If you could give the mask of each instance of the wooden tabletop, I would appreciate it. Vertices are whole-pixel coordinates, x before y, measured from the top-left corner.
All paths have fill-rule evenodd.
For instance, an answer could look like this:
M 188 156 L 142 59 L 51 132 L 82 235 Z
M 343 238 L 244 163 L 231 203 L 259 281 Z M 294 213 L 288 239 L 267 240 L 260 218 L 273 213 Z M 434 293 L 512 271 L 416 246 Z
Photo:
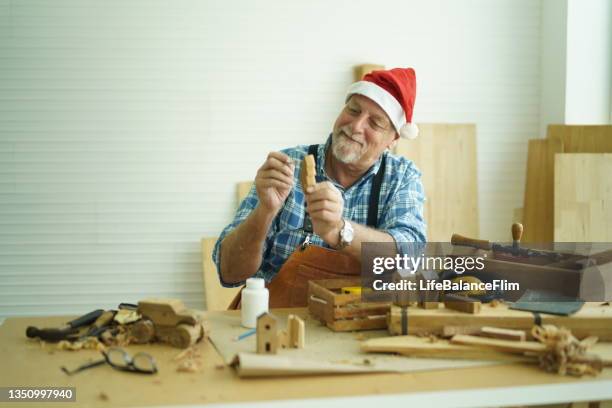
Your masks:
M 60 370 L 61 365 L 73 368 L 100 357 L 99 352 L 87 350 L 75 351 L 59 351 L 50 343 L 43 347 L 39 341 L 27 339 L 25 335 L 26 326 L 57 327 L 71 318 L 65 317 L 37 317 L 33 318 L 9 318 L 0 327 L 0 387 L 76 387 L 77 403 L 53 403 L 53 406 L 90 407 L 199 404 L 359 396 L 364 395 L 409 394 L 427 392 L 500 388 L 553 384 L 581 384 L 592 386 L 600 381 L 612 380 L 612 369 L 606 369 L 599 377 L 578 379 L 546 373 L 534 366 L 516 364 L 399 374 L 364 374 L 265 379 L 240 379 L 231 368 L 223 366 L 223 361 L 208 340 L 197 345 L 202 357 L 203 369 L 196 373 L 177 372 L 177 363 L 173 359 L 181 350 L 158 344 L 148 345 L 131 345 L 125 348 L 130 354 L 144 350 L 155 357 L 160 372 L 152 376 L 121 372 L 104 365 L 87 370 L 69 377 Z M 41 406 L 35 403 L 20 403 L 20 407 Z

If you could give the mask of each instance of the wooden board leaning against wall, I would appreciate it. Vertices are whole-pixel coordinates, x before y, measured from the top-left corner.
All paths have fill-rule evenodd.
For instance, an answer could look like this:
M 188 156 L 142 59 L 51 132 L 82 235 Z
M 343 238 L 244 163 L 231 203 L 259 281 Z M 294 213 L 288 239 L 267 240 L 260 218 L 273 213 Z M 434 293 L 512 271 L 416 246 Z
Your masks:
M 404 156 L 412 160 L 421 172 L 426 195 L 424 215 L 428 228 L 428 242 L 448 242 L 453 233 L 460 233 L 465 236 L 478 237 L 479 231 L 476 143 L 476 126 L 472 124 L 419 124 L 419 137 L 413 140 L 400 139 L 394 151 L 396 154 Z
M 555 207 L 554 190 L 555 176 L 554 171 L 555 153 L 612 153 L 612 125 L 548 125 L 547 138 L 530 140 L 528 152 L 525 195 L 522 220 L 525 230 L 522 241 L 532 243 L 545 243 L 555 241 Z M 583 234 L 583 240 L 592 240 Z
M 556 155 L 555 162 L 554 187 L 554 242 L 612 242 L 612 153 L 565 153 Z

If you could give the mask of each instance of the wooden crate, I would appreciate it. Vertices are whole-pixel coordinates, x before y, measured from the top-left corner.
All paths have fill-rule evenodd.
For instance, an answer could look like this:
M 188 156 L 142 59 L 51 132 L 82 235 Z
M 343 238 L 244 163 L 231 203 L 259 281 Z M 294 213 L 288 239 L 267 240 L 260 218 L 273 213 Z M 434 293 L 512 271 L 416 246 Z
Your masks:
M 308 300 L 309 312 L 333 331 L 348 331 L 378 329 L 383 329 L 387 327 L 387 321 L 386 317 L 391 303 L 370 303 L 362 302 L 361 294 L 347 294 L 340 292 L 343 287 L 361 287 L 360 279 L 330 279 L 328 280 L 309 281 Z

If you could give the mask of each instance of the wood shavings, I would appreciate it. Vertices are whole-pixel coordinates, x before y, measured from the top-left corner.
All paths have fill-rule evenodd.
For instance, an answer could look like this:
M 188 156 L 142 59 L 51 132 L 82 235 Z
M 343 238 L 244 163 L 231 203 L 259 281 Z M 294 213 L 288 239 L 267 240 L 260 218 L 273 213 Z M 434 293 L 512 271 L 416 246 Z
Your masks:
M 177 369 L 178 372 L 188 372 L 192 373 L 201 371 L 202 367 L 201 353 L 196 347 L 192 346 L 184 350 L 176 355 L 173 359 L 173 361 L 179 362 Z
M 125 325 L 126 324 L 135 322 L 141 319 L 142 316 L 135 310 L 121 309 L 114 316 L 113 320 L 121 325 Z
M 216 370 L 221 370 L 225 369 L 225 365 L 223 364 L 216 364 L 215 367 Z
M 197 360 L 185 360 L 180 363 L 177 367 L 177 371 L 180 372 L 186 372 L 193 373 L 198 372 L 202 369 L 202 365 L 201 361 Z
M 500 306 L 503 302 L 498 299 L 493 299 L 489 304 L 490 307 L 494 308 Z
M 113 346 L 124 347 L 130 344 L 130 335 L 127 328 L 124 326 L 118 326 L 111 331 L 105 331 L 101 336 L 102 341 L 105 345 L 109 346 Z
M 581 341 L 575 338 L 569 329 L 563 328 L 558 328 L 552 325 L 544 325 L 532 327 L 532 334 L 535 339 L 546 345 L 547 350 L 543 355 L 539 356 L 540 367 L 550 372 L 556 372 L 561 375 L 581 376 L 586 375 L 596 375 L 601 372 L 603 365 L 601 360 L 598 356 L 586 354 L 586 351 L 598 341 L 597 337 L 589 337 Z
M 57 349 L 74 351 L 79 350 L 93 350 L 102 351 L 106 349 L 105 345 L 100 342 L 97 338 L 93 337 L 88 337 L 83 340 L 71 342 L 64 340 L 57 343 Z

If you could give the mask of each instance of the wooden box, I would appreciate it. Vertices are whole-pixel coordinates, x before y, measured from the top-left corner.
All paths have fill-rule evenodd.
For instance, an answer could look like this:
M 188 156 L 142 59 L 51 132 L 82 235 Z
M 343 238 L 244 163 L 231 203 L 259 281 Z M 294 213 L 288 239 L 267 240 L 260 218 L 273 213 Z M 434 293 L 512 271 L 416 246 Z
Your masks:
M 368 303 L 362 302 L 361 293 L 343 293 L 342 288 L 353 287 L 361 287 L 360 279 L 331 279 L 329 280 L 318 280 L 309 282 L 308 297 L 308 304 L 309 312 L 333 331 L 349 331 L 379 329 L 387 329 L 387 314 L 391 303 Z

